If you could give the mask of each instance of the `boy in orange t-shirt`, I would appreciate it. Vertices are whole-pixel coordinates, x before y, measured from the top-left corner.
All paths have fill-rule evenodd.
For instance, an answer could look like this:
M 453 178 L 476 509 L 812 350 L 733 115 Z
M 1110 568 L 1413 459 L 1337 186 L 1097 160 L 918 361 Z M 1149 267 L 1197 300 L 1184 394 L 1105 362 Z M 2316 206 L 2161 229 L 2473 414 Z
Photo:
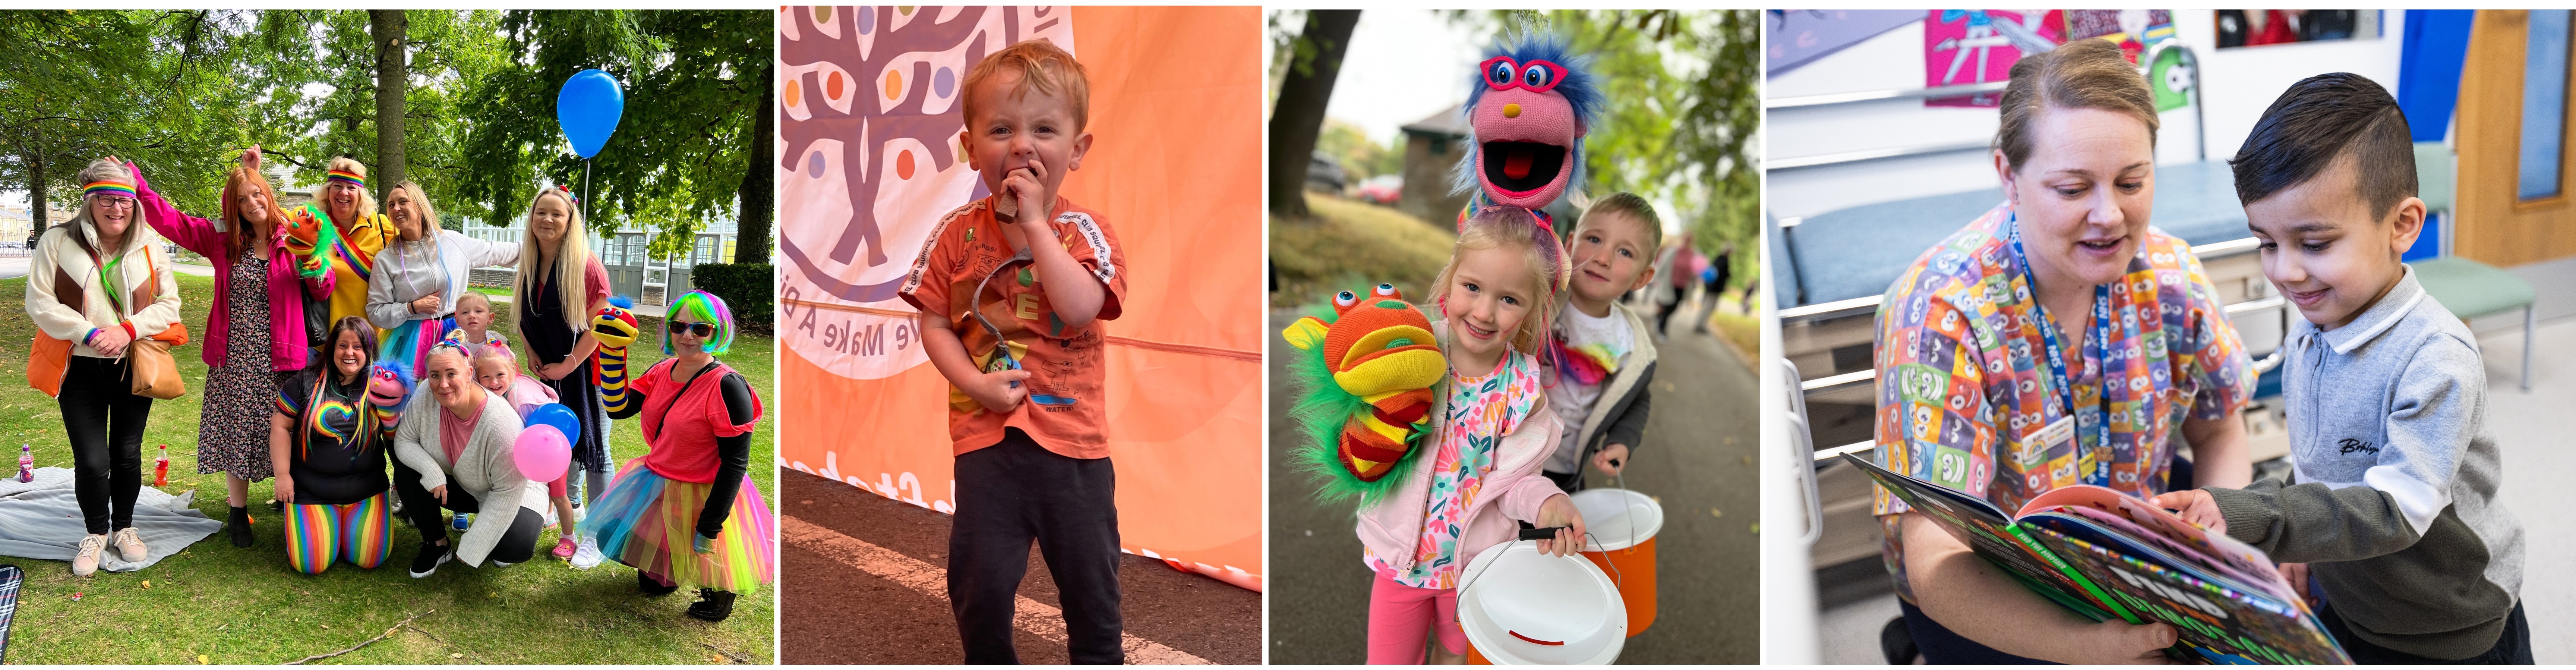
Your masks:
M 1086 72 L 1072 55 L 1041 39 L 1014 44 L 985 57 L 965 76 L 962 108 L 967 125 L 959 139 L 990 195 L 946 214 L 914 262 L 899 295 L 920 311 L 924 346 L 933 365 L 952 385 L 948 406 L 956 488 L 948 564 L 948 592 L 968 663 L 1017 663 L 1013 642 L 1015 599 L 1034 537 L 1059 588 L 1072 663 L 1123 663 L 1117 570 L 1120 553 L 1112 468 L 1107 453 L 1103 321 L 1119 317 L 1127 283 L 1124 254 L 1105 220 L 1058 195 L 1065 173 L 1078 169 L 1089 146 Z

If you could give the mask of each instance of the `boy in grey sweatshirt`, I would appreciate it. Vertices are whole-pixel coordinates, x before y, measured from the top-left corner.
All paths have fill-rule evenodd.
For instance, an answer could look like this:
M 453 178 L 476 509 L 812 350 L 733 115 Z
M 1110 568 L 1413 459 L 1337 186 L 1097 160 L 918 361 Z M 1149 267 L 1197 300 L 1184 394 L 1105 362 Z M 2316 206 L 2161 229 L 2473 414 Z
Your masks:
M 2423 231 L 2426 207 L 2417 197 L 2410 135 L 2400 107 L 2380 85 L 2357 75 L 2336 72 L 2293 84 L 2267 111 L 2231 163 L 2267 277 L 2306 318 L 2288 334 L 2284 384 L 2295 484 L 2267 478 L 2244 489 L 2210 488 L 2159 495 L 2157 503 L 2271 554 L 2298 588 L 2323 601 L 2317 615 L 2355 661 L 2365 663 L 2531 663 L 2528 625 L 2518 599 L 2523 553 L 2523 529 L 2495 497 L 2501 478 L 2500 452 L 2486 424 L 2485 381 L 2477 343 L 2463 323 L 2423 290 L 2400 257 Z

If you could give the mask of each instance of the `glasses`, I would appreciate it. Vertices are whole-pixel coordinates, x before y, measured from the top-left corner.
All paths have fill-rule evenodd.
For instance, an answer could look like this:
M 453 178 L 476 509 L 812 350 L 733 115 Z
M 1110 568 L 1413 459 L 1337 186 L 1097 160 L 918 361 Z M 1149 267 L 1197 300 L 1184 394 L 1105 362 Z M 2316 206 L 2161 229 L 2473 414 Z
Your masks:
M 1486 85 L 1493 90 L 1500 91 L 1520 88 L 1535 92 L 1545 92 L 1555 87 L 1562 79 L 1566 70 L 1561 66 L 1550 61 L 1534 60 L 1527 63 L 1519 63 L 1508 57 L 1496 57 L 1485 61 L 1480 66 Z
M 668 321 L 667 326 L 670 333 L 675 335 L 680 334 L 692 334 L 702 338 L 712 337 L 716 331 L 716 326 L 710 323 L 698 322 Z
M 135 204 L 135 199 L 130 197 L 111 195 L 94 195 L 90 197 L 96 205 L 103 207 L 129 208 Z

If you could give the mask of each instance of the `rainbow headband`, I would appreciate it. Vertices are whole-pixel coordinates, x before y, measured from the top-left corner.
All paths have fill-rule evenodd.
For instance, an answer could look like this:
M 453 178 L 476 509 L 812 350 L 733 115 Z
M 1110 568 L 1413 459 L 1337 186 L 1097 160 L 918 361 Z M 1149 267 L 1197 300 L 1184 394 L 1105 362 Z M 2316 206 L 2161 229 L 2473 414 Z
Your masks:
M 361 188 L 365 187 L 365 178 L 357 173 L 339 170 L 329 170 L 327 180 L 346 182 Z
M 136 189 L 129 185 L 112 182 L 94 182 L 86 185 L 84 197 L 103 194 L 114 195 L 129 198 L 135 198 L 137 193 Z

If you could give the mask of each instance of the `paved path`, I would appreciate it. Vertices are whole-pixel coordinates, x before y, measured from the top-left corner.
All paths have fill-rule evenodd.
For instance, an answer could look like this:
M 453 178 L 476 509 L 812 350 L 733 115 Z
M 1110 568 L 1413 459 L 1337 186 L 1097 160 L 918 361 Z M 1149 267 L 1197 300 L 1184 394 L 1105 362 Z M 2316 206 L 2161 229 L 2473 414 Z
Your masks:
M 790 470 L 781 470 L 781 660 L 793 664 L 955 664 L 964 658 L 944 585 L 949 516 L 884 498 L 841 483 Z M 1119 571 L 1127 661 L 1132 664 L 1260 664 L 1261 595 L 1140 556 L 1123 556 Z M 1055 589 L 1041 552 L 1034 550 L 1017 601 L 1015 648 L 1024 663 L 1066 664 L 1066 635 Z
M 1757 412 L 1755 375 L 1711 335 L 1682 332 L 1659 346 L 1660 362 L 1652 390 L 1655 401 L 1646 438 L 1628 471 L 1626 487 L 1657 497 L 1668 520 L 1658 537 L 1659 614 L 1652 626 L 1627 640 L 1620 663 L 1758 663 Z M 1285 413 L 1290 401 L 1284 360 L 1290 348 L 1277 336 L 1270 336 L 1271 452 L 1270 660 L 1274 663 L 1348 664 L 1365 661 L 1367 599 L 1371 575 L 1362 564 L 1349 505 L 1327 507 L 1313 502 L 1308 476 L 1281 468 L 1299 437 Z M 1294 313 L 1273 311 L 1271 333 L 1286 327 Z M 1592 486 L 1608 485 L 1596 475 Z M 1688 331 L 1679 319 L 1673 330 Z

